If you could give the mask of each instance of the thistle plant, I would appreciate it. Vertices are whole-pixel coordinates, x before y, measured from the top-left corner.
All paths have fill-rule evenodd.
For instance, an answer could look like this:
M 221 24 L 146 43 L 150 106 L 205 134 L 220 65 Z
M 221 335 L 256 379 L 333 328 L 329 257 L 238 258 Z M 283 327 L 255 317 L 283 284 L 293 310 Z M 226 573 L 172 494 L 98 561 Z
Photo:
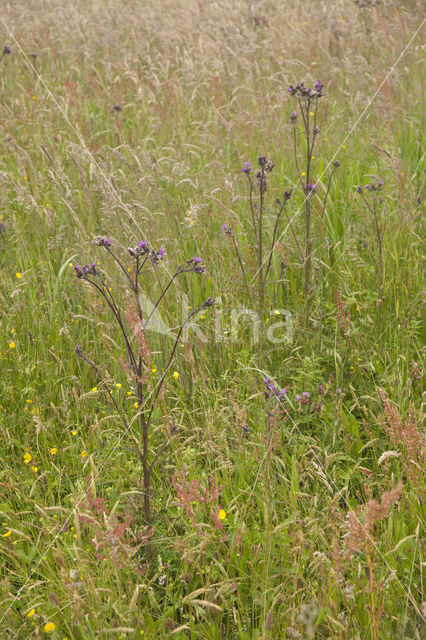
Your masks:
M 314 199 L 318 199 L 318 186 L 313 177 L 312 161 L 314 157 L 314 151 L 320 130 L 317 122 L 319 101 L 323 96 L 324 85 L 318 80 L 312 88 L 306 88 L 303 82 L 298 84 L 294 88 L 291 84 L 288 88 L 289 95 L 296 100 L 298 105 L 298 111 L 294 110 L 291 114 L 290 119 L 292 127 L 294 161 L 301 189 L 304 194 L 304 214 L 305 232 L 304 255 L 304 288 L 305 310 L 305 334 L 307 339 L 310 323 L 310 313 L 313 284 L 312 280 L 313 230 L 313 211 L 317 212 L 319 221 L 323 222 L 325 212 L 333 176 L 340 163 L 335 161 L 329 177 L 327 187 L 324 195 L 317 206 L 313 206 Z M 305 138 L 301 149 L 305 159 L 299 161 L 298 148 L 301 144 L 301 135 Z M 300 127 L 296 124 L 301 121 Z
M 175 428 L 171 427 L 162 445 L 151 451 L 149 444 L 149 433 L 154 413 L 169 370 L 172 364 L 184 328 L 195 315 L 212 305 L 214 301 L 209 298 L 190 312 L 181 324 L 174 339 L 174 344 L 167 358 L 163 373 L 158 383 L 150 391 L 146 374 L 151 352 L 146 331 L 155 312 L 177 278 L 186 273 L 204 274 L 205 267 L 199 257 L 194 257 L 187 260 L 183 266 L 178 266 L 156 301 L 150 313 L 144 314 L 141 303 L 141 295 L 143 291 L 142 279 L 149 264 L 155 271 L 164 258 L 165 250 L 161 247 L 156 251 L 143 241 L 127 250 L 132 266 L 126 267 L 124 258 L 112 249 L 112 242 L 107 238 L 98 236 L 93 243 L 108 253 L 123 276 L 127 291 L 127 299 L 130 293 L 131 303 L 127 302 L 124 310 L 116 298 L 104 274 L 95 262 L 82 266 L 78 265 L 73 268 L 77 278 L 91 286 L 101 297 L 112 314 L 119 333 L 124 341 L 126 358 L 121 362 L 125 372 L 133 381 L 137 401 L 134 405 L 138 408 L 137 421 L 139 428 L 138 433 L 134 433 L 125 414 L 119 406 L 108 383 L 104 378 L 98 366 L 84 354 L 80 345 L 76 347 L 77 356 L 82 359 L 93 368 L 121 420 L 125 433 L 133 442 L 142 465 L 143 475 L 142 479 L 144 520 L 147 527 L 151 527 L 151 479 L 154 466 L 174 435 Z
M 222 231 L 231 238 L 240 267 L 250 303 L 254 304 L 256 294 L 259 314 L 263 311 L 264 303 L 265 285 L 271 269 L 273 252 L 276 244 L 280 221 L 284 212 L 298 246 L 298 241 L 288 214 L 287 205 L 291 197 L 293 189 L 289 188 L 284 190 L 281 198 L 276 198 L 275 204 L 278 206 L 274 212 L 274 223 L 272 235 L 272 240 L 268 243 L 267 235 L 265 227 L 265 215 L 270 211 L 266 204 L 265 196 L 268 189 L 268 176 L 274 168 L 274 163 L 270 161 L 264 156 L 259 156 L 258 161 L 258 169 L 254 172 L 250 161 L 245 162 L 241 170 L 246 175 L 249 187 L 249 196 L 250 218 L 253 234 L 255 239 L 256 261 L 257 268 L 252 280 L 257 281 L 257 293 L 255 294 L 248 280 L 247 273 L 238 248 L 235 234 L 230 226 L 223 224 Z
M 380 298 L 382 296 L 383 282 L 384 259 L 383 254 L 383 243 L 386 226 L 386 217 L 381 214 L 385 207 L 383 198 L 380 194 L 384 185 L 384 180 L 379 179 L 375 182 L 371 182 L 363 187 L 359 185 L 356 188 L 356 192 L 360 194 L 369 212 L 371 217 L 372 235 L 375 239 L 376 245 L 376 251 L 375 255 L 369 248 L 370 255 L 375 265 L 376 269 L 378 284 L 378 293 Z

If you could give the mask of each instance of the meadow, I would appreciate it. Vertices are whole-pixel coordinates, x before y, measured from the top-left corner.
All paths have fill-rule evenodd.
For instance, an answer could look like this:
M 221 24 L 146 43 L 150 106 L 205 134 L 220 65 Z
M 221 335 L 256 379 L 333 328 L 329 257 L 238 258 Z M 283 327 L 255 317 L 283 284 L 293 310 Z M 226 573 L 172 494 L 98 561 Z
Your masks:
M 424 134 L 424 22 L 422 2 L 194 0 L 19 0 L 1 3 L 0 17 L 0 638 L 74 640 L 118 638 L 215 640 L 258 639 L 421 640 L 425 632 L 423 357 L 422 327 L 425 171 Z

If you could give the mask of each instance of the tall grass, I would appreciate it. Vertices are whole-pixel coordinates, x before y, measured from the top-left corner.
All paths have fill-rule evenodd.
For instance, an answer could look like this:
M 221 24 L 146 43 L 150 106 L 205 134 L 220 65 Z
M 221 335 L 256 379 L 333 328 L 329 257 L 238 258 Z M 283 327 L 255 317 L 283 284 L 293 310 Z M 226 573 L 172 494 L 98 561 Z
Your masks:
M 0 271 L 0 636 L 7 638 L 155 638 L 421 638 L 424 619 L 422 524 L 424 450 L 421 430 L 422 364 L 421 315 L 424 172 L 422 70 L 422 8 L 419 2 L 384 3 L 363 9 L 350 1 L 272 3 L 179 1 L 20 1 L 3 6 L 0 18 L 1 46 L 11 47 L 1 60 Z M 108 235 L 123 251 L 145 240 L 166 248 L 164 275 L 191 256 L 200 256 L 208 269 L 203 279 L 182 275 L 170 288 L 159 319 L 169 331 L 150 333 L 149 388 L 159 385 L 181 321 L 210 296 L 218 301 L 211 313 L 198 315 L 176 351 L 173 372 L 167 371 L 150 426 L 150 451 L 155 458 L 171 427 L 175 434 L 152 473 L 151 522 L 153 559 L 149 561 L 144 531 L 142 465 L 118 415 L 136 425 L 139 408 L 134 380 L 122 368 L 125 344 L 114 332 L 109 311 L 77 285 L 71 266 L 96 261 L 103 274 L 108 271 L 105 255 L 91 244 L 95 235 Z M 318 138 L 309 171 L 320 195 L 328 193 L 329 162 L 341 162 L 330 186 L 323 217 L 316 198 L 310 206 L 308 293 L 305 258 L 298 250 L 307 235 L 302 191 L 293 156 L 292 104 L 286 88 L 300 81 L 324 83 Z M 259 267 L 243 163 L 264 155 L 276 165 L 269 176 L 261 231 L 272 256 L 262 255 L 264 274 L 255 304 L 260 320 L 259 342 L 245 316 Z M 355 188 L 380 179 L 385 182 L 379 227 Z M 76 344 L 100 366 L 103 379 L 110 381 L 114 402 L 105 394 L 94 370 L 75 357 Z M 149 270 L 142 286 L 151 301 L 162 295 L 163 280 Z M 275 240 L 276 200 L 290 187 L 294 190 Z M 271 332 L 290 312 L 293 337 L 273 343 Z M 241 260 L 221 229 L 223 223 L 232 227 Z M 279 403 L 263 381 L 285 391 Z M 124 280 L 117 285 L 123 300 L 128 296 Z

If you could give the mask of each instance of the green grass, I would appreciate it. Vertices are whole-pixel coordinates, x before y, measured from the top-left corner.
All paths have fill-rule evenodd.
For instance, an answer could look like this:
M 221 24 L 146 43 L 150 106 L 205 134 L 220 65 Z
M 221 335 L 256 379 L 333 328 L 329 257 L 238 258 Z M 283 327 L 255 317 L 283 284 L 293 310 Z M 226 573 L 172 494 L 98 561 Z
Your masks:
M 407 462 L 407 444 L 393 444 L 383 424 L 382 387 L 405 422 L 413 406 L 420 431 L 422 388 L 422 254 L 424 173 L 421 29 L 388 79 L 384 79 L 421 22 L 420 2 L 404 2 L 368 10 L 373 31 L 367 34 L 357 6 L 339 1 L 323 9 L 320 2 L 260 3 L 260 27 L 245 2 L 201 4 L 182 0 L 175 3 L 105 2 L 18 3 L 4 11 L 2 41 L 13 49 L 0 63 L 1 162 L 0 172 L 0 338 L 0 636 L 6 638 L 158 638 L 225 639 L 312 638 L 421 640 L 425 609 L 422 544 L 424 485 L 416 461 Z M 170 328 L 178 326 L 186 309 L 212 296 L 219 300 L 198 322 L 208 340 L 193 333 L 180 344 L 152 423 L 152 456 L 161 447 L 168 424 L 178 429 L 153 472 L 153 561 L 134 539 L 145 531 L 142 503 L 142 469 L 133 444 L 90 367 L 75 357 L 76 344 L 100 367 L 118 402 L 138 438 L 135 380 L 121 367 L 125 347 L 100 299 L 74 277 L 72 265 L 99 260 L 118 298 L 125 304 L 127 291 L 110 258 L 91 242 L 99 233 L 124 249 L 143 239 L 168 251 L 158 277 L 152 268 L 145 273 L 144 290 L 151 301 L 167 282 L 167 274 L 194 254 L 202 257 L 208 273 L 180 277 L 161 307 L 161 317 Z M 232 313 L 250 304 L 231 241 L 221 232 L 222 223 L 231 224 L 250 280 L 256 272 L 256 257 L 243 162 L 264 154 L 275 162 L 268 189 L 265 233 L 270 247 L 275 199 L 297 183 L 291 144 L 289 84 L 320 77 L 327 89 L 319 109 L 320 138 L 313 169 L 320 192 L 328 183 L 327 165 L 336 152 L 341 165 L 333 182 L 324 221 L 314 214 L 313 268 L 315 272 L 309 336 L 304 329 L 303 266 L 284 218 L 266 289 L 259 342 L 241 316 L 234 341 L 230 332 L 219 341 L 214 327 L 232 328 Z M 347 513 L 395 488 L 402 481 L 402 496 L 371 531 L 370 544 L 346 557 Z M 384 179 L 385 228 L 382 291 L 372 256 L 376 250 L 372 218 L 353 187 L 371 181 L 370 174 Z M 184 474 L 209 492 L 214 480 L 221 492 L 210 504 L 191 504 L 192 519 L 180 504 L 172 479 Z M 132 519 L 120 541 L 117 564 L 107 526 L 115 526 L 114 515 L 91 514 L 97 522 L 84 520 L 89 494 L 104 499 L 106 510 Z M 148 333 L 155 373 L 149 372 L 147 392 L 154 391 L 174 342 L 167 335 Z M 286 412 L 268 420 L 263 379 L 267 375 L 287 391 Z M 273 345 L 266 331 L 277 319 L 274 308 L 292 313 L 293 340 Z M 289 208 L 299 240 L 303 244 L 303 194 L 295 188 Z M 336 291 L 351 319 L 347 336 L 339 323 Z M 282 259 L 286 265 L 282 285 L 274 299 Z M 221 530 L 214 520 L 221 508 L 227 513 Z M 295 399 L 304 390 L 311 393 L 307 406 Z M 25 54 L 38 52 L 34 70 Z M 56 624 L 54 632 L 43 631 L 47 622 Z M 379 87 L 365 114 L 356 122 Z

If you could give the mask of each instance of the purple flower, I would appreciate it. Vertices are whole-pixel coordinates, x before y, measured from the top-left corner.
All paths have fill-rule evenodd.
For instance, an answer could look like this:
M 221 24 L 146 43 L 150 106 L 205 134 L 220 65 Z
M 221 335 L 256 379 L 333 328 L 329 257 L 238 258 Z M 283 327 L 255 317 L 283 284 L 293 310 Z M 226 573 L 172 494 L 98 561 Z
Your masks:
M 302 398 L 309 399 L 310 397 L 310 392 L 305 391 L 303 392 L 302 393 Z
M 306 191 L 309 192 L 315 192 L 317 190 L 317 186 L 318 186 L 315 182 L 315 184 L 308 183 L 306 186 Z
M 365 187 L 366 190 L 370 190 L 370 185 L 368 184 L 366 184 Z
M 291 187 L 289 190 L 285 190 L 283 194 L 284 202 L 288 201 L 290 198 L 293 190 Z
M 417 204 L 421 204 L 421 195 L 418 195 L 416 200 L 417 202 Z
M 199 264 L 203 261 L 202 260 L 200 257 L 196 256 L 195 255 L 192 259 L 194 263 Z
M 292 111 L 291 116 L 290 114 L 290 119 L 293 124 L 296 120 L 298 116 L 297 112 L 296 111 Z
M 324 86 L 319 80 L 314 84 L 315 88 L 318 93 L 321 93 Z
M 284 388 L 282 388 L 279 393 L 279 398 L 283 398 L 286 394 L 286 389 Z
M 221 229 L 223 232 L 229 235 L 231 234 L 231 229 L 225 222 L 223 225 L 222 223 Z
M 157 253 L 157 255 L 160 257 L 158 258 L 163 258 L 165 254 L 165 249 L 162 247 L 160 247 Z
M 97 246 L 110 247 L 111 245 L 111 241 L 106 237 L 102 237 L 98 236 L 94 241 L 94 244 L 99 245 Z
M 252 167 L 251 162 L 247 161 L 246 161 L 243 166 L 241 170 L 244 173 L 249 174 L 251 170 Z
M 142 249 L 146 247 L 147 245 L 148 244 L 144 241 L 142 241 L 138 243 L 138 247 Z

